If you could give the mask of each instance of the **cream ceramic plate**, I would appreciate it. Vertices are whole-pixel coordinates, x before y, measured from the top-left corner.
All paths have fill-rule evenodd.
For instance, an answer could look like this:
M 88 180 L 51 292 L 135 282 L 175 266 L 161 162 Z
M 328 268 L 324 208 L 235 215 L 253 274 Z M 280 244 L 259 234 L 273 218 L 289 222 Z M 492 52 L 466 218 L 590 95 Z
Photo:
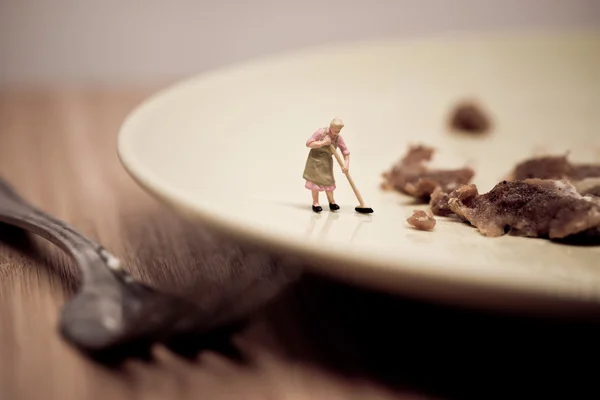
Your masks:
M 519 161 L 541 151 L 556 153 L 571 152 L 571 161 L 598 161 L 600 157 L 600 33 L 584 33 L 443 37 L 413 40 L 387 40 L 337 44 L 263 58 L 196 77 L 168 88 L 144 102 L 127 118 L 120 133 L 118 148 L 124 166 L 143 187 L 182 213 L 226 233 L 304 259 L 312 268 L 377 288 L 437 300 L 508 309 L 574 313 L 581 310 L 600 310 L 600 247 L 567 246 L 540 240 L 514 237 L 486 238 L 468 225 L 440 218 L 433 233 L 409 229 L 405 219 L 417 208 L 409 197 L 380 190 L 381 173 L 404 154 L 409 143 L 423 143 L 437 147 L 433 166 L 456 167 L 470 163 L 476 170 L 475 181 L 481 192 L 487 191 Z M 327 125 L 334 116 L 340 116 L 346 124 L 342 134 L 351 152 L 351 175 L 374 213 L 366 216 L 353 211 L 358 202 L 336 163 L 336 199 L 342 210 L 331 214 L 322 195 L 323 214 L 312 213 L 310 192 L 304 188 L 303 170 L 308 152 L 304 142 L 317 129 Z M 464 96 L 477 96 L 491 114 L 496 128 L 486 139 L 458 137 L 447 132 L 446 119 L 449 107 Z

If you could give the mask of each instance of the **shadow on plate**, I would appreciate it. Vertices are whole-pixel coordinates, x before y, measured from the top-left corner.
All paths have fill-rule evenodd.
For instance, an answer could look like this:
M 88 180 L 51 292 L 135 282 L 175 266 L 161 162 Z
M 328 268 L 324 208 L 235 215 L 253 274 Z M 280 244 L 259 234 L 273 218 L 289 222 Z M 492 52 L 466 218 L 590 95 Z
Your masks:
M 582 246 L 587 247 L 600 246 L 600 229 L 592 229 L 594 230 L 587 231 L 580 234 L 570 236 L 566 238 L 562 239 L 558 239 L 552 240 L 553 243 L 571 246 Z

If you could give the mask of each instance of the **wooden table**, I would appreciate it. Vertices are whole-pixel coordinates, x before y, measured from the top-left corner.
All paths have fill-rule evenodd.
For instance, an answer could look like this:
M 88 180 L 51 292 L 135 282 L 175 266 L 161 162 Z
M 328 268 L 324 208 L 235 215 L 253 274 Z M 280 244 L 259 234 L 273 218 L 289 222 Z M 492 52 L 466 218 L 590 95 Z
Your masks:
M 189 361 L 158 346 L 154 349 L 154 360 L 132 359 L 115 369 L 91 361 L 62 340 L 56 330 L 60 308 L 76 288 L 78 276 L 69 259 L 50 244 L 1 225 L 0 236 L 0 400 L 27 399 L 241 399 L 326 399 L 515 398 L 516 387 L 524 398 L 526 389 L 539 396 L 544 390 L 556 394 L 559 385 L 572 393 L 597 389 L 597 385 L 585 385 L 588 368 L 581 364 L 598 357 L 598 330 L 595 324 L 566 321 L 541 321 L 448 308 L 361 289 L 307 273 L 261 310 L 244 330 L 234 335 L 231 341 L 242 357 L 233 357 L 229 351 L 208 349 Z M 132 108 L 155 89 L 142 90 L 107 90 L 16 91 L 0 93 L 0 173 L 29 201 L 99 241 L 125 261 L 127 269 L 139 279 L 166 290 L 194 287 L 194 301 L 205 302 L 218 295 L 235 296 L 235 283 L 242 279 L 254 279 L 265 270 L 266 261 L 241 259 L 235 245 L 217 242 L 200 227 L 189 225 L 142 191 L 122 169 L 116 154 L 116 135 L 121 121 Z M 275 287 L 291 276 L 282 271 L 268 275 Z M 238 299 L 241 305 L 254 302 L 251 296 Z M 572 377 L 578 379 L 576 387 L 565 384 Z

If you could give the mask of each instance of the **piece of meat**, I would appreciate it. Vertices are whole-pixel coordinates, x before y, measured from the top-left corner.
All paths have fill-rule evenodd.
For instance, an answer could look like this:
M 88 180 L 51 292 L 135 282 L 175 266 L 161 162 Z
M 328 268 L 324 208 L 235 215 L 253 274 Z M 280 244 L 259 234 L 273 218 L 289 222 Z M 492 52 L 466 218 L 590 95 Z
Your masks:
M 474 175 L 473 169 L 469 167 L 465 167 L 458 169 L 431 169 L 426 166 L 426 162 L 430 161 L 434 153 L 434 149 L 428 146 L 419 145 L 415 146 L 410 146 L 405 156 L 401 159 L 388 171 L 383 174 L 385 181 L 381 187 L 390 187 L 399 192 L 427 201 L 436 188 L 440 188 L 443 192 L 448 192 L 470 182 Z
M 435 219 L 431 213 L 427 213 L 422 210 L 414 210 L 413 214 L 407 220 L 408 223 L 414 227 L 420 230 L 426 230 L 431 231 L 435 227 L 436 223 Z
M 528 159 L 516 165 L 509 178 L 511 180 L 522 180 L 534 178 L 543 179 L 564 179 L 568 178 L 571 170 L 571 165 L 566 155 L 562 155 L 558 156 L 545 156 Z
M 429 205 L 430 205 L 430 209 L 434 215 L 441 216 L 447 216 L 453 214 L 453 211 L 449 207 L 448 203 L 449 197 L 448 193 L 445 192 L 438 188 L 431 194 Z
M 578 181 L 590 178 L 600 178 L 600 164 L 573 164 L 570 171 L 569 176 L 570 181 Z
M 600 177 L 593 177 L 591 178 L 586 178 L 575 182 L 574 185 L 577 191 L 582 195 L 592 195 L 600 197 Z
M 482 134 L 488 132 L 491 127 L 490 119 L 482 109 L 480 105 L 475 100 L 465 100 L 457 104 L 451 111 L 449 121 L 450 128 L 453 130 L 473 134 Z
M 448 206 L 458 217 L 474 226 L 485 236 L 496 237 L 507 233 L 518 236 L 558 239 L 600 228 L 600 199 L 592 196 L 582 196 L 568 180 L 559 180 L 527 179 L 522 181 L 502 181 L 487 193 L 480 195 L 475 185 L 471 184 L 462 186 L 449 194 Z
M 560 155 L 558 156 L 547 156 L 532 158 L 519 163 L 513 170 L 507 179 L 512 180 L 522 180 L 535 178 L 542 179 L 568 180 L 581 195 L 591 195 L 600 196 L 600 164 L 576 164 L 572 163 L 567 159 L 567 155 Z
M 382 181 L 380 185 L 380 189 L 386 191 L 393 190 L 393 187 L 386 181 Z
M 558 156 L 547 156 L 532 158 L 517 164 L 509 176 L 509 180 L 522 180 L 535 178 L 542 179 L 568 180 L 576 187 L 580 194 L 588 194 L 592 188 L 588 180 L 594 178 L 600 179 L 600 164 L 576 164 L 572 163 L 568 160 L 566 155 L 560 155 Z M 600 182 L 598 184 L 593 186 L 600 186 Z M 583 188 L 586 190 L 579 190 Z

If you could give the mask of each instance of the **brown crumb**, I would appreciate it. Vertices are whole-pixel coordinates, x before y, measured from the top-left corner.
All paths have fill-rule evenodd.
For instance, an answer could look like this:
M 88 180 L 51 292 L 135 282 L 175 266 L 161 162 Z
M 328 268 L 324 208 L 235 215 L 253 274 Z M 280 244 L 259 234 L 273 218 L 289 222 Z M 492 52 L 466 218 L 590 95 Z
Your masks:
M 590 177 L 592 178 L 587 178 L 577 181 L 573 182 L 574 186 L 581 195 L 591 195 L 600 197 L 600 177 Z
M 393 190 L 393 188 L 389 183 L 384 181 L 380 184 L 380 188 L 385 191 Z
M 414 197 L 424 201 L 428 201 L 432 193 L 438 188 L 444 192 L 448 192 L 470 182 L 474 175 L 474 170 L 469 167 L 465 167 L 457 169 L 430 169 L 426 164 L 432 157 L 435 150 L 431 147 L 421 145 L 410 146 L 405 156 L 396 163 L 390 170 L 383 173 L 384 182 L 382 187 L 390 187 L 397 191 Z
M 534 178 L 543 179 L 565 179 L 569 177 L 571 166 L 566 155 L 559 155 L 557 156 L 543 156 L 527 159 L 517 164 L 509 176 L 510 180 L 522 180 Z
M 449 194 L 448 206 L 458 217 L 474 226 L 485 236 L 496 237 L 507 233 L 517 236 L 557 239 L 591 231 L 597 232 L 600 227 L 600 199 L 592 196 L 582 196 L 568 180 L 560 180 L 529 179 L 521 181 L 502 181 L 487 193 L 480 195 L 475 185 L 471 184 L 463 186 Z
M 569 180 L 581 195 L 600 193 L 600 164 L 576 164 L 570 162 L 566 155 L 541 156 L 528 159 L 518 163 L 510 174 L 508 178 L 515 181 L 535 178 L 540 179 Z
M 452 214 L 453 212 L 449 207 L 448 203 L 449 197 L 448 193 L 444 192 L 438 187 L 432 194 L 429 202 L 430 208 L 433 214 L 439 216 L 447 216 Z
M 484 112 L 480 104 L 473 100 L 465 100 L 458 103 L 453 109 L 450 114 L 449 123 L 451 129 L 456 131 L 465 132 L 471 134 L 482 134 L 488 132 L 491 128 L 491 122 L 489 117 L 486 112 Z
M 428 213 L 422 210 L 414 210 L 412 215 L 406 220 L 410 225 L 420 230 L 425 230 L 432 231 L 436 224 L 436 220 L 430 212 Z

